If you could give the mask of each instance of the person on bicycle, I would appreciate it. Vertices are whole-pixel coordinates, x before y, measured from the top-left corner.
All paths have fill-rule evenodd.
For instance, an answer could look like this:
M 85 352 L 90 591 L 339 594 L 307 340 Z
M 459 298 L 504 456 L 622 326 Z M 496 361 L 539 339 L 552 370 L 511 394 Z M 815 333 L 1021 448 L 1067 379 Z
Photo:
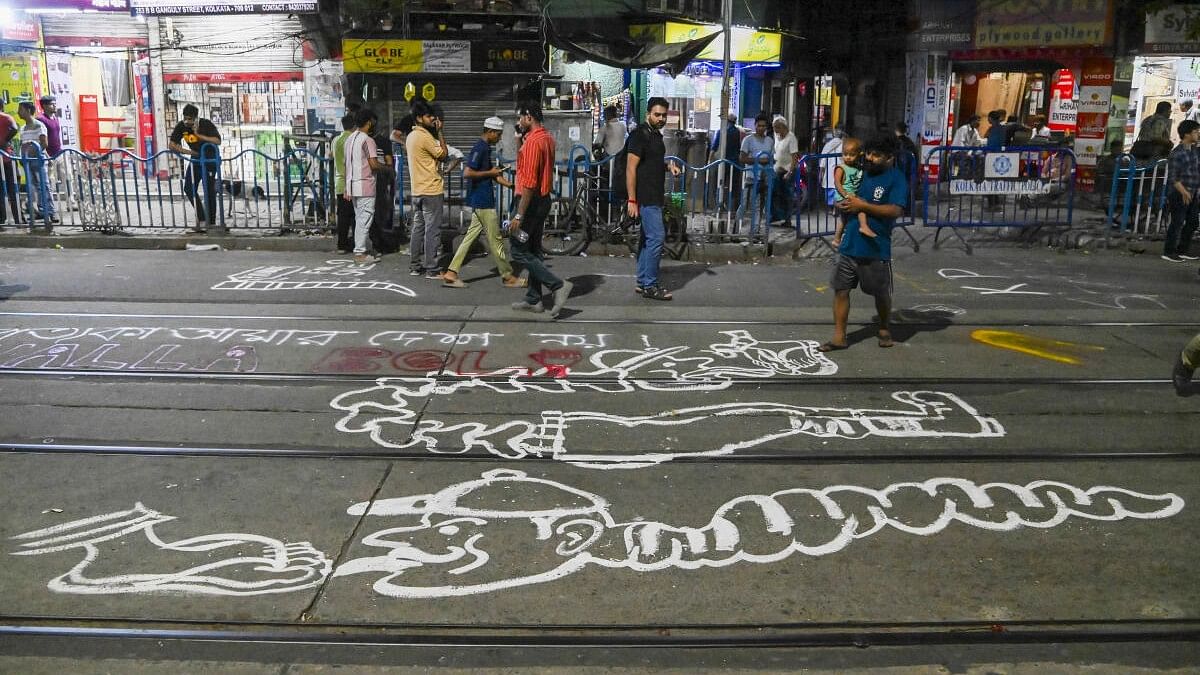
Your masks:
M 645 299 L 670 301 L 673 294 L 659 283 L 659 270 L 665 238 L 663 215 L 666 170 L 665 147 L 661 131 L 666 122 L 669 102 L 663 97 L 653 97 L 648 101 L 646 118 L 628 137 L 625 148 L 627 154 L 626 163 L 627 212 L 630 218 L 641 218 L 640 245 L 637 257 L 637 290 Z M 674 162 L 670 162 L 670 169 L 673 175 L 679 175 L 682 169 Z

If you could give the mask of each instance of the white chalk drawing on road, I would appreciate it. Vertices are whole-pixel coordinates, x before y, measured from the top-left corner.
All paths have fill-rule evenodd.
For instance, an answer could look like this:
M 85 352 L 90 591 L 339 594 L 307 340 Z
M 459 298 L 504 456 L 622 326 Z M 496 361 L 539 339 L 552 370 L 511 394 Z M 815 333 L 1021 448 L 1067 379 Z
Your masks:
M 1069 301 L 1107 309 L 1129 309 L 1129 304 L 1133 301 L 1146 305 L 1151 305 L 1160 309 L 1167 309 L 1166 305 L 1159 300 L 1157 295 L 1129 293 L 1117 289 L 1114 293 L 1111 286 L 1105 284 L 1091 283 L 1063 277 L 1040 279 L 1057 288 L 1067 285 L 1082 293 L 1088 294 L 1091 298 L 1074 297 L 1064 292 L 1055 293 L 1025 289 L 1029 286 L 1029 282 L 1009 283 L 1012 277 L 1004 275 L 987 275 L 960 268 L 943 268 L 938 270 L 938 275 L 950 281 L 994 279 L 1006 281 L 990 282 L 998 286 L 1008 285 L 1002 288 L 997 287 L 960 285 L 963 290 L 975 291 L 982 296 L 1007 295 L 1042 296 L 1058 295 Z M 1111 289 L 1107 291 L 1093 290 L 1090 286 Z
M 332 572 L 335 577 L 379 574 L 372 587 L 380 595 L 398 598 L 432 598 L 475 595 L 557 580 L 589 567 L 646 572 L 724 567 L 740 563 L 769 564 L 797 555 L 817 557 L 840 552 L 850 544 L 888 529 L 917 536 L 934 536 L 953 524 L 993 532 L 1055 528 L 1071 519 L 1106 522 L 1165 519 L 1180 513 L 1186 502 L 1175 493 L 1149 494 L 1111 486 L 1078 487 L 1044 479 L 1022 485 L 937 476 L 920 482 L 897 482 L 880 489 L 851 485 L 790 489 L 735 497 L 719 505 L 702 525 L 676 524 L 643 519 L 619 521 L 609 500 L 583 489 L 509 469 L 497 469 L 433 492 L 357 503 L 347 513 L 360 518 L 385 517 L 397 524 L 363 536 L 362 545 L 387 550 L 383 554 L 349 558 Z M 291 544 L 259 535 L 221 533 L 164 542 L 154 528 L 174 518 L 137 504 L 133 508 L 15 535 L 19 556 L 48 555 L 80 548 L 85 558 L 47 585 L 53 591 L 72 594 L 166 593 L 247 596 L 296 591 L 318 586 L 331 572 L 330 558 L 307 542 Z M 102 554 L 101 544 L 141 535 L 163 555 Z M 160 572 L 104 574 L 96 571 L 106 563 L 122 567 L 132 564 L 170 568 Z
M 159 536 L 155 528 L 176 518 L 147 508 L 139 502 L 131 509 L 78 520 L 13 536 L 18 548 L 12 555 L 26 556 L 41 555 L 77 549 L 83 552 L 84 558 L 65 573 L 51 580 L 47 587 L 56 592 L 76 594 L 108 594 L 166 592 L 242 596 L 282 593 L 314 587 L 327 577 L 331 568 L 330 560 L 308 542 L 286 543 L 271 537 L 240 533 L 207 534 L 167 542 Z M 132 573 L 117 570 L 108 576 L 94 569 L 102 566 L 101 543 L 136 537 L 144 537 L 153 548 L 173 554 L 134 559 L 133 565 L 146 565 L 152 570 L 159 564 L 170 569 Z M 172 557 L 180 559 L 172 565 Z
M 213 286 L 210 290 L 243 290 L 266 291 L 320 289 L 339 290 L 380 290 L 397 293 L 409 297 L 416 297 L 416 293 L 408 287 L 386 280 L 346 279 L 341 277 L 361 277 L 374 268 L 374 264 L 355 267 L 353 261 L 335 259 L 326 261 L 325 266 L 311 267 L 288 265 L 273 265 L 259 266 L 230 275 L 227 279 Z M 322 276 L 337 277 L 332 279 L 308 278 Z
M 1081 488 L 1055 481 L 1035 481 L 1027 484 L 979 483 L 960 478 L 933 478 L 919 482 L 901 482 L 879 489 L 841 484 L 821 489 L 799 488 L 736 497 L 719 506 L 705 524 L 696 527 L 645 520 L 618 522 L 607 499 L 588 491 L 514 470 L 485 471 L 479 479 L 451 485 L 437 492 L 359 503 L 349 508 L 349 514 L 401 518 L 402 524 L 368 534 L 361 543 L 386 550 L 386 554 L 349 559 L 334 571 L 335 578 L 359 574 L 383 574 L 372 585 L 377 594 L 400 598 L 433 598 L 482 594 L 557 580 L 590 566 L 644 572 L 723 567 L 740 563 L 769 564 L 796 555 L 825 556 L 887 529 L 919 536 L 935 535 L 954 523 L 993 532 L 1053 528 L 1071 519 L 1113 522 L 1128 519 L 1152 520 L 1168 518 L 1182 511 L 1184 500 L 1175 494 L 1146 494 L 1109 486 Z
M 601 412 L 546 410 L 527 416 L 515 415 L 493 424 L 478 421 L 450 422 L 417 413 L 424 406 L 411 404 L 414 397 L 440 387 L 435 381 L 418 378 L 381 378 L 374 387 L 341 395 L 332 402 L 333 408 L 349 413 L 337 422 L 338 431 L 368 434 L 374 443 L 392 449 L 416 448 L 439 454 L 461 454 L 477 451 L 508 459 L 551 459 L 590 469 L 635 469 L 683 458 L 724 456 L 787 437 L 802 435 L 822 439 L 862 439 L 870 436 L 896 438 L 997 438 L 1006 435 L 1003 426 L 951 393 L 928 391 L 897 391 L 891 397 L 905 407 L 897 409 L 868 409 L 804 406 L 770 402 L 736 402 L 680 408 L 644 415 L 622 415 Z M 620 449 L 643 449 L 672 431 L 687 431 L 686 450 L 624 451 Z M 593 446 L 599 438 L 612 450 L 600 453 L 572 449 Z
M 259 363 L 257 353 L 253 346 L 236 344 L 224 349 L 219 354 L 202 356 L 190 361 L 174 361 L 169 359 L 173 353 L 181 348 L 181 344 L 161 344 L 138 354 L 121 356 L 113 352 L 123 346 L 118 343 L 106 343 L 96 346 L 70 342 L 57 342 L 44 348 L 32 343 L 21 344 L 0 353 L 0 369 L 73 369 L 78 368 L 102 370 L 154 371 L 227 372 L 248 373 L 256 371 Z

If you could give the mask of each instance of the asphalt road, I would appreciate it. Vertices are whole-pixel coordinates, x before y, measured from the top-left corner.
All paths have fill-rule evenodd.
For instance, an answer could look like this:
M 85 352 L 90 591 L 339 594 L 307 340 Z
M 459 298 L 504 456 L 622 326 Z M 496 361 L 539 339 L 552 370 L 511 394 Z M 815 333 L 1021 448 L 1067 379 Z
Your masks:
M 815 348 L 831 334 L 827 260 L 765 265 L 664 264 L 676 301 L 658 304 L 634 296 L 631 260 L 593 257 L 551 261 L 577 288 L 561 320 L 511 311 L 519 292 L 502 288 L 484 259 L 468 264 L 462 291 L 406 275 L 407 261 L 390 255 L 371 267 L 319 253 L 0 250 L 0 672 L 320 672 L 332 663 L 371 673 L 398 669 L 482 672 L 797 670 L 927 672 L 1178 671 L 1198 665 L 1200 527 L 1200 396 L 1177 397 L 1168 380 L 1174 354 L 1200 327 L 1200 281 L 1194 265 L 1173 265 L 1145 255 L 1061 253 L 999 245 L 899 254 L 895 265 L 894 349 L 877 347 L 870 298 L 853 295 L 851 348 L 826 354 Z

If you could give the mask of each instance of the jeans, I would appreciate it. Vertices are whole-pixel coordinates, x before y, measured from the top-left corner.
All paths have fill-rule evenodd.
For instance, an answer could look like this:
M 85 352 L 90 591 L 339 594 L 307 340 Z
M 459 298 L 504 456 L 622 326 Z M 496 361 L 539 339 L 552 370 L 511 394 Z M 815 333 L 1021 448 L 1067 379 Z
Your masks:
M 197 217 L 197 229 L 203 229 L 206 225 L 215 225 L 217 212 L 216 203 L 217 197 L 216 193 L 215 172 L 212 160 L 206 160 L 203 166 L 199 161 L 189 161 L 184 180 L 185 184 L 185 193 L 196 209 Z
M 31 194 L 36 193 L 37 207 L 40 217 L 47 220 L 56 216 L 54 205 L 50 195 L 49 182 L 47 171 L 47 163 L 46 159 L 26 157 L 22 162 L 28 183 L 27 187 Z
M 446 267 L 452 245 L 452 239 L 445 247 L 445 252 L 439 257 L 438 245 L 443 237 L 443 211 L 444 199 L 442 195 L 414 196 L 412 200 L 413 213 L 410 246 L 410 270 L 423 270 L 428 273 L 440 271 Z
M 374 216 L 376 199 L 374 195 L 367 197 L 353 197 L 355 221 L 354 232 L 354 254 L 365 254 L 367 250 L 368 235 Z
M 525 267 L 528 272 L 528 286 L 524 301 L 531 305 L 540 304 L 543 293 L 543 286 L 552 292 L 563 286 L 563 281 L 550 272 L 538 254 L 545 220 L 550 208 L 550 196 L 535 196 L 530 203 L 520 228 L 529 235 L 528 239 L 523 243 L 514 238 L 511 239 L 512 255 L 513 261 Z
M 472 209 L 473 213 L 469 227 L 460 244 L 448 269 L 457 273 L 461 268 L 473 243 L 482 233 L 486 233 L 488 248 L 502 278 L 506 279 L 512 276 L 513 270 L 506 253 L 499 229 L 498 215 L 495 208 L 488 209 Z
M 1170 215 L 1170 222 L 1164 242 L 1163 255 L 1172 256 L 1189 254 L 1191 240 L 1197 228 L 1198 216 L 1200 216 L 1200 198 L 1193 196 L 1191 203 L 1186 206 L 1183 202 L 1182 195 L 1172 186 L 1167 199 L 1167 205 Z
M 771 221 L 786 221 L 792 216 L 792 185 L 794 176 L 785 177 L 784 173 L 776 171 L 774 175 L 775 185 L 772 200 Z
M 637 285 L 642 288 L 658 286 L 659 267 L 662 255 L 665 237 L 665 232 L 663 218 L 663 211 L 661 206 L 640 206 L 639 211 L 641 219 L 640 246 L 637 257 Z
M 766 195 L 769 176 L 761 178 L 756 182 L 745 183 L 741 202 L 738 207 L 735 220 L 741 221 L 745 216 L 747 206 L 748 204 L 751 212 L 750 235 L 755 234 L 758 229 L 760 217 Z
M 336 231 L 337 251 L 347 251 L 352 249 L 352 231 L 354 227 L 355 216 L 353 200 L 345 199 L 344 193 L 337 195 L 336 218 Z

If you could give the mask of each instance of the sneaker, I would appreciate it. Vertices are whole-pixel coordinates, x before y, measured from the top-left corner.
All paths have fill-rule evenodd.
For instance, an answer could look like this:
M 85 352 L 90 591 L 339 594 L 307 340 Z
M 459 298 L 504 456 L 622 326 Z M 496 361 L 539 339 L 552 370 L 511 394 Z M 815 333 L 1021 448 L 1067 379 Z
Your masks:
M 673 298 L 672 294 L 664 287 L 659 285 L 642 288 L 642 294 L 643 298 L 651 300 L 668 301 L 672 300 Z
M 543 306 L 540 303 L 536 304 L 530 304 L 524 301 L 512 302 L 511 308 L 517 311 L 524 311 L 537 314 L 545 311 Z
M 1182 357 L 1178 355 L 1172 371 L 1172 381 L 1177 395 L 1182 396 L 1186 396 L 1190 395 L 1193 375 L 1193 371 L 1186 366 L 1182 361 Z
M 365 253 L 355 254 L 353 259 L 355 264 L 365 264 L 374 262 L 377 260 L 372 256 Z
M 562 285 L 559 289 L 555 290 L 553 295 L 554 301 L 551 311 L 551 316 L 557 319 L 565 307 L 567 301 L 573 288 L 573 283 L 569 281 L 564 281 Z
M 412 276 L 421 276 L 424 274 L 423 270 L 419 269 L 420 268 L 416 268 L 414 269 L 410 269 L 409 275 Z
M 435 280 L 439 281 L 443 280 L 442 273 L 435 271 L 429 271 L 425 273 L 424 278 L 428 280 Z
M 1200 256 L 1185 254 L 1180 254 L 1177 256 L 1183 259 L 1183 260 L 1190 261 L 1200 260 Z
M 1184 258 L 1177 255 L 1162 255 L 1161 258 L 1166 261 L 1180 263 L 1184 262 Z

